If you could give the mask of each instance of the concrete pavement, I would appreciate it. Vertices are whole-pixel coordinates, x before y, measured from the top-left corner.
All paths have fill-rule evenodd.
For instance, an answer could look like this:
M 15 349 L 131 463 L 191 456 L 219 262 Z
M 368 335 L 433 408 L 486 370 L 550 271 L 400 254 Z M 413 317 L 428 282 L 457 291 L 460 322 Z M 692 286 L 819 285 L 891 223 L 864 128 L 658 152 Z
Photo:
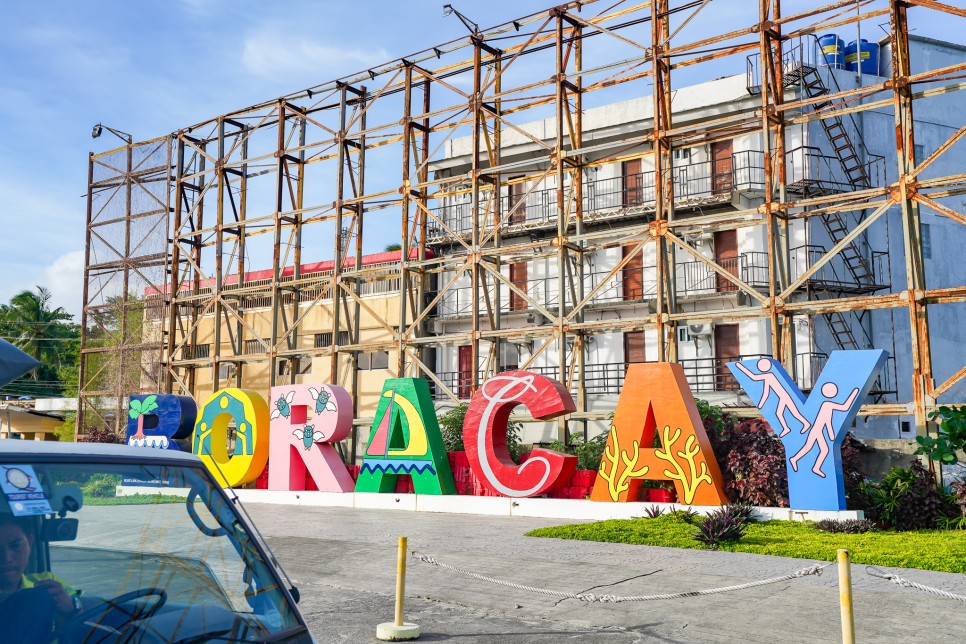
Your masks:
M 783 575 L 814 563 L 804 560 L 744 554 L 531 538 L 522 535 L 533 528 L 568 522 L 540 519 L 248 504 L 249 511 L 302 593 L 301 607 L 320 642 L 373 642 L 376 624 L 392 618 L 397 536 L 408 535 L 410 546 L 450 564 L 522 584 L 569 591 L 641 595 L 726 586 Z M 422 641 L 511 642 L 837 642 L 840 634 L 837 580 L 834 565 L 821 577 L 809 577 L 731 593 L 677 600 L 595 605 L 509 589 L 461 576 L 409 559 L 406 620 L 422 625 Z M 901 587 L 867 575 L 863 566 L 852 567 L 858 641 L 959 642 L 966 627 L 966 605 Z M 966 595 L 966 575 L 890 569 L 912 580 Z

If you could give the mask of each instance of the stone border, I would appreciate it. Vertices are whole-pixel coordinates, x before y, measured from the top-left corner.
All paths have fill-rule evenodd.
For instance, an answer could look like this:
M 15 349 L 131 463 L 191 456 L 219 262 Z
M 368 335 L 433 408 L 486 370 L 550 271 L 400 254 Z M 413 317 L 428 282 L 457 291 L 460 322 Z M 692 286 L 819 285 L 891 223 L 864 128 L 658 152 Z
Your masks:
M 429 495 L 382 493 L 341 493 L 310 491 L 279 491 L 237 488 L 236 493 L 243 502 L 326 507 L 349 507 L 365 509 L 401 510 L 415 512 L 445 513 L 583 520 L 625 519 L 643 517 L 647 508 L 654 506 L 668 510 L 691 509 L 700 514 L 708 514 L 719 506 L 690 506 L 674 503 L 633 502 L 615 503 L 565 499 L 492 497 L 457 495 Z M 796 521 L 832 519 L 864 519 L 863 511 L 825 511 L 767 507 L 756 507 L 758 518 L 762 520 L 792 520 Z M 172 489 L 163 492 L 158 487 L 117 486 L 117 495 L 170 493 L 184 496 L 185 490 Z

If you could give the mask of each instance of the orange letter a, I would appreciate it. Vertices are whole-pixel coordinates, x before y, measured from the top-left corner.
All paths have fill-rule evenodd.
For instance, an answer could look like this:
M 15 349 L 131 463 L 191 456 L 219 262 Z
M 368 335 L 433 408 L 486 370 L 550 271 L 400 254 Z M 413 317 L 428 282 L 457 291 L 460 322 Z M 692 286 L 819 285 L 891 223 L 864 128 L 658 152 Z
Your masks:
M 720 471 L 681 365 L 672 363 L 629 364 L 591 498 L 596 501 L 625 502 L 630 500 L 631 481 L 638 479 L 664 480 L 673 481 L 679 503 L 699 505 L 721 505 L 727 503 Z M 655 431 L 659 431 L 660 447 L 653 448 Z

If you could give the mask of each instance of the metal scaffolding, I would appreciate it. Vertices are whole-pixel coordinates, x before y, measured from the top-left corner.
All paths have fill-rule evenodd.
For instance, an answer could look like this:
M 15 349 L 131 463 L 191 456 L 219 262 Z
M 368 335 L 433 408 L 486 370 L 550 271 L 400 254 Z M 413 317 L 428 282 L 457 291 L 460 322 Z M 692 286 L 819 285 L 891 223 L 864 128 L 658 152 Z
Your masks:
M 153 390 L 193 394 L 199 369 L 211 370 L 215 390 L 222 372 L 240 387 L 255 364 L 268 368 L 270 382 L 297 382 L 299 360 L 309 355 L 330 357 L 329 381 L 357 392 L 359 354 L 387 350 L 397 355 L 390 374 L 424 377 L 452 401 L 461 393 L 434 373 L 433 348 L 470 344 L 474 366 L 487 353 L 483 374 L 472 368 L 470 393 L 484 377 L 501 371 L 500 344 L 520 338 L 546 340 L 520 369 L 527 369 L 544 350 L 557 351 L 558 378 L 577 392 L 577 412 L 561 423 L 602 419 L 607 412 L 589 410 L 585 381 L 588 338 L 599 334 L 657 329 L 660 360 L 678 359 L 677 326 L 696 316 L 679 305 L 674 253 L 684 253 L 742 294 L 742 305 L 701 311 L 700 318 L 718 321 L 766 320 L 775 357 L 794 371 L 793 317 L 845 315 L 883 309 L 909 312 L 912 353 L 912 399 L 865 404 L 864 416 L 913 416 L 920 434 L 938 400 L 966 376 L 966 365 L 937 385 L 931 368 L 928 313 L 933 306 L 966 302 L 966 283 L 932 289 L 925 278 L 919 213 L 922 207 L 966 226 L 966 216 L 937 200 L 966 193 L 966 173 L 920 179 L 920 174 L 966 134 L 965 125 L 925 159 L 915 159 L 914 105 L 965 87 L 966 62 L 914 74 L 910 70 L 907 13 L 917 11 L 966 17 L 966 10 L 933 0 L 839 1 L 785 17 L 777 0 L 759 0 L 758 20 L 744 28 L 683 44 L 670 22 L 718 8 L 715 1 L 593 2 L 569 2 L 363 72 L 213 118 L 159 139 L 91 157 L 78 432 L 97 427 L 123 431 L 125 396 Z M 786 128 L 820 121 L 832 127 L 844 117 L 891 106 L 895 117 L 896 182 L 853 181 L 847 190 L 810 192 L 794 189 L 786 167 Z M 813 33 L 887 16 L 892 77 L 849 89 L 789 95 L 787 45 Z M 763 182 L 760 204 L 687 210 L 676 197 L 673 150 L 757 132 L 763 138 Z M 674 124 L 671 103 L 675 71 L 757 55 L 760 105 L 696 123 Z M 892 211 L 901 223 L 907 288 L 815 295 L 809 280 L 832 261 L 848 261 L 863 234 Z M 643 145 L 654 164 L 653 209 L 609 226 L 594 226 L 583 190 L 586 170 L 626 159 Z M 651 311 L 607 320 L 585 316 L 601 288 L 653 243 L 658 289 Z M 650 127 L 607 143 L 584 140 L 586 102 L 606 103 L 608 91 L 629 86 L 645 97 L 651 84 Z M 767 240 L 767 279 L 759 285 L 693 247 L 691 233 L 750 228 L 762 230 Z M 554 185 L 553 230 L 542 239 L 511 233 L 515 206 L 498 197 L 520 178 Z M 789 226 L 810 218 L 842 231 L 802 274 L 790 270 Z M 538 257 L 555 261 L 560 294 L 552 307 L 507 278 L 501 267 Z M 463 274 L 471 281 L 469 332 L 435 334 L 428 325 L 435 309 Z M 363 266 L 363 234 L 398 221 L 403 255 L 396 266 Z M 633 248 L 593 288 L 586 285 L 584 255 L 629 245 Z M 398 306 L 391 319 L 374 311 L 363 296 L 367 283 L 398 279 Z M 430 171 L 456 137 L 469 137 L 470 170 L 455 174 Z M 457 194 L 470 195 L 469 230 L 456 229 L 434 204 Z M 499 311 L 503 291 L 543 318 L 524 326 L 506 326 Z M 330 310 L 331 344 L 319 347 L 304 330 L 306 317 L 318 306 Z M 536 147 L 541 154 L 508 162 L 501 156 L 510 137 Z M 302 267 L 324 247 L 332 247 L 332 270 L 303 273 Z M 520 124 L 550 117 L 554 130 L 545 139 Z M 359 325 L 362 316 L 380 316 L 380 335 L 363 337 Z M 204 318 L 215 321 L 204 351 L 198 336 Z M 848 229 L 833 222 L 847 213 L 861 213 L 860 222 Z M 271 276 L 248 276 L 259 261 L 271 266 Z M 264 320 L 251 317 L 262 306 Z

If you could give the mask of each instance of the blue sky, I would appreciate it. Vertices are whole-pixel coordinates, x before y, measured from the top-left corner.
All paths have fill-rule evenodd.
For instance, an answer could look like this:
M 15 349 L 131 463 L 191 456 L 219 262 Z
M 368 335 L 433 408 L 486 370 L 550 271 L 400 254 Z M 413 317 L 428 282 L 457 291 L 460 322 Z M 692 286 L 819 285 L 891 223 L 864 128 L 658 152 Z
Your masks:
M 466 30 L 454 17 L 442 17 L 442 2 L 417 0 L 334 2 L 225 0 L 87 1 L 6 2 L 0 30 L 0 259 L 0 302 L 21 289 L 45 284 L 54 291 L 55 303 L 78 316 L 81 308 L 87 154 L 113 148 L 120 142 L 106 133 L 93 141 L 90 128 L 99 121 L 133 134 L 136 140 L 157 137 L 215 115 L 367 68 L 464 35 Z M 681 43 L 753 22 L 748 13 L 757 4 L 744 0 L 716 0 L 674 41 Z M 484 3 L 464 1 L 455 6 L 485 28 L 550 6 L 550 1 L 490 0 Z M 961 40 L 956 23 L 933 18 L 917 29 L 934 37 Z M 784 13 L 819 3 L 785 0 Z M 742 72 L 732 64 L 717 75 Z M 870 23 L 877 40 L 883 32 Z

